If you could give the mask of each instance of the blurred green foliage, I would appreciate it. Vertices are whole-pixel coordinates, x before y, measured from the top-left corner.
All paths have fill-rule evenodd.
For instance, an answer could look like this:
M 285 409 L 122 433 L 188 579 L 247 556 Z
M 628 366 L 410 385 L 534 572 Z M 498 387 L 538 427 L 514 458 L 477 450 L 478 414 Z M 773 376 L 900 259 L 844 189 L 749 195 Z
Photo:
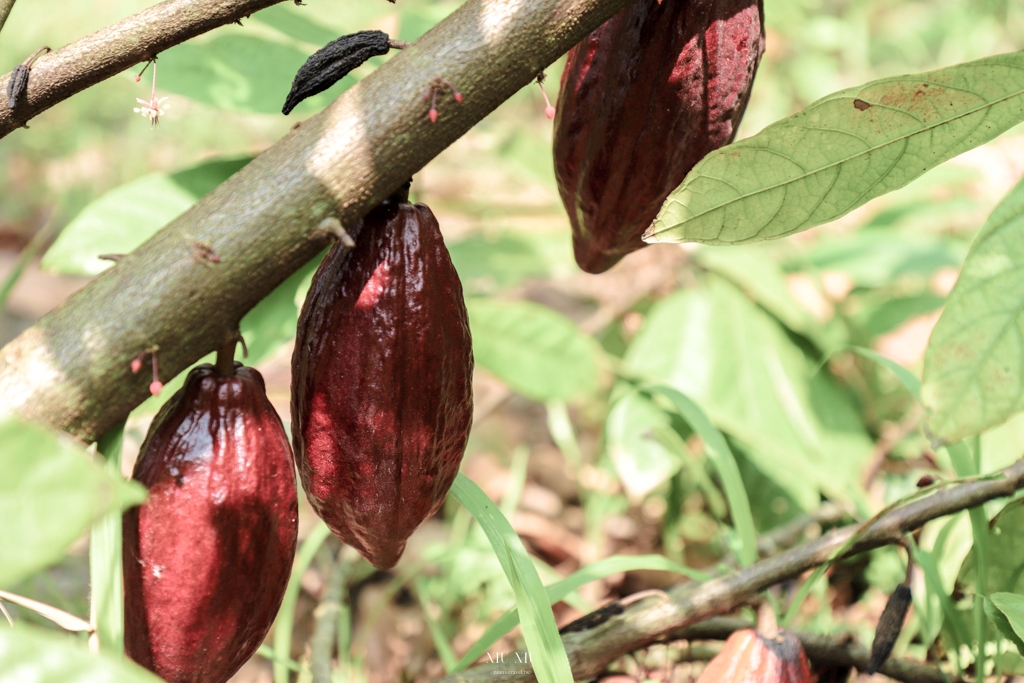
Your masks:
M 754 529 L 764 536 L 832 501 L 864 518 L 914 489 L 922 473 L 955 476 L 943 451 L 935 455 L 919 429 L 920 407 L 891 368 L 849 350 L 861 346 L 890 356 L 919 376 L 923 342 L 980 225 L 1019 174 L 1024 137 L 1014 131 L 833 223 L 787 240 L 732 248 L 652 246 L 604 277 L 582 276 L 572 261 L 568 227 L 555 187 L 550 154 L 551 129 L 535 84 L 514 96 L 418 175 L 412 193 L 437 213 L 467 294 L 478 366 L 514 395 L 506 404 L 528 418 L 526 428 L 503 415 L 477 420 L 466 464 L 493 456 L 510 480 L 500 512 L 512 519 L 535 473 L 527 467 L 544 448 L 556 448 L 569 490 L 558 495 L 565 526 L 582 539 L 581 571 L 614 553 L 661 553 L 689 568 L 724 569 L 754 555 L 726 501 L 727 485 L 701 437 L 720 432 L 745 490 Z M 170 96 L 170 109 L 155 129 L 131 109 L 149 95 L 151 71 L 135 82 L 138 67 L 58 105 L 0 142 L 0 237 L 21 245 L 51 211 L 63 232 L 42 262 L 52 272 L 91 276 L 110 266 L 95 255 L 130 251 L 289 130 L 388 59 L 378 57 L 286 118 L 278 113 L 296 68 L 318 46 L 342 33 L 378 27 L 403 40 L 413 40 L 458 6 L 454 1 L 349 2 L 309 0 L 303 8 L 285 2 L 168 51 L 158 59 L 157 94 Z M 742 138 L 834 91 L 880 78 L 938 68 L 1024 47 L 1024 4 L 1014 0 L 765 0 L 768 46 L 741 131 Z M 437 606 L 429 621 L 433 639 L 460 643 L 460 657 L 484 628 L 516 605 L 516 595 L 480 527 L 464 509 L 448 501 L 440 534 L 386 578 L 391 596 L 411 585 L 422 603 Z M 963 515 L 927 525 L 917 551 L 926 580 L 900 652 L 923 657 L 938 636 L 953 651 L 971 638 L 973 596 L 953 605 L 954 589 L 970 585 L 972 530 Z M 140 0 L 106 0 L 89 3 L 21 0 L 0 38 L 0 70 L 8 70 L 43 43 L 56 47 L 151 4 Z M 284 283 L 242 321 L 254 363 L 287 351 L 315 261 Z M 1017 551 L 999 553 L 1006 540 L 995 539 L 989 617 L 1005 616 L 989 634 L 1017 632 L 1020 607 L 997 591 L 1016 592 Z M 979 472 L 986 473 L 1010 463 L 1024 450 L 1024 422 L 1018 417 L 980 437 Z M 699 405 L 715 429 L 696 434 L 670 403 L 637 391 L 636 386 L 670 386 Z M 891 587 L 902 569 L 895 553 L 878 552 L 856 580 L 868 582 L 867 598 Z M 43 571 L 15 587 L 72 611 L 82 611 L 83 596 L 51 588 L 55 580 Z M 807 609 L 797 622 L 822 631 L 849 626 L 870 637 L 871 624 L 843 624 L 840 611 Z M 568 573 L 535 542 L 533 564 L 547 586 Z M 339 669 L 361 666 L 366 630 L 339 657 Z M 582 611 L 606 594 L 574 592 L 564 602 Z M 50 542 L 33 568 L 60 555 L 71 538 Z M 150 414 L 176 387 L 170 381 L 162 397 L 143 404 L 135 416 Z M 659 281 L 630 290 L 659 266 L 667 271 Z M 1014 534 L 1009 510 L 992 534 Z M 561 63 L 549 67 L 548 93 L 556 89 Z M 970 652 L 952 654 L 947 666 L 966 667 Z M 830 597 L 823 583 L 810 593 L 819 605 Z M 365 579 L 370 569 L 360 564 L 349 584 Z M 611 540 L 615 523 L 635 531 Z M 274 655 L 287 658 L 288 641 Z

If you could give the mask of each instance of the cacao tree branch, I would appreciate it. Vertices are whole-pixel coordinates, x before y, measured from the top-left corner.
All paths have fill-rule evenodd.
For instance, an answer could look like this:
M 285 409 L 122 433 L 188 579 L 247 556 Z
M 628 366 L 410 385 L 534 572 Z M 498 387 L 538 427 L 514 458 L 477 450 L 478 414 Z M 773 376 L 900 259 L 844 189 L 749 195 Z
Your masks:
M 836 529 L 818 539 L 760 561 L 748 567 L 700 584 L 691 582 L 678 585 L 662 596 L 610 604 L 563 628 L 563 640 L 576 680 L 586 679 L 597 675 L 618 657 L 667 638 L 675 638 L 679 630 L 718 615 L 728 613 L 749 602 L 760 592 L 771 586 L 798 577 L 805 572 L 828 561 L 836 553 L 846 548 L 843 558 L 900 541 L 905 535 L 933 519 L 976 506 L 993 499 L 1009 496 L 1024 486 L 1024 460 L 1020 460 L 993 477 L 953 484 L 887 512 L 867 525 L 855 524 Z M 525 682 L 534 680 L 531 672 L 514 675 L 492 673 L 502 664 L 486 664 L 443 678 L 442 683 Z
M 15 0 L 0 0 L 0 30 L 1 32 L 11 12 L 15 3 Z M 6 91 L 5 87 L 4 91 Z
M 302 124 L 137 249 L 0 350 L 0 410 L 61 428 L 86 440 L 94 440 L 146 398 L 148 379 L 130 372 L 130 362 L 144 350 L 158 345 L 162 380 L 167 380 L 234 335 L 241 317 L 278 284 L 318 253 L 343 226 L 357 240 L 361 217 L 574 44 L 630 0 L 469 0 L 415 43 L 347 91 L 327 109 Z M 440 77 L 464 94 L 461 104 L 442 92 L 438 98 L 439 120 L 431 124 L 423 92 Z M 220 257 L 216 263 L 201 257 L 211 249 Z
M 21 127 L 34 116 L 79 92 L 117 74 L 138 63 L 156 57 L 159 52 L 225 24 L 231 23 L 283 0 L 167 0 L 39 58 L 32 67 L 27 91 L 14 110 L 8 108 L 7 87 L 11 72 L 0 78 L 0 138 Z M 0 0 L 0 29 L 9 11 L 15 0 Z
M 844 667 L 853 667 L 861 671 L 866 670 L 870 657 L 870 649 L 859 643 L 849 634 L 834 635 L 799 632 L 793 634 L 800 640 L 810 660 L 815 663 Z M 942 672 L 937 666 L 892 658 L 880 668 L 880 673 L 892 679 L 909 683 L 962 683 L 961 677 Z M 754 627 L 749 623 L 739 618 L 716 617 L 672 632 L 665 637 L 665 641 L 682 640 L 724 640 L 735 631 Z

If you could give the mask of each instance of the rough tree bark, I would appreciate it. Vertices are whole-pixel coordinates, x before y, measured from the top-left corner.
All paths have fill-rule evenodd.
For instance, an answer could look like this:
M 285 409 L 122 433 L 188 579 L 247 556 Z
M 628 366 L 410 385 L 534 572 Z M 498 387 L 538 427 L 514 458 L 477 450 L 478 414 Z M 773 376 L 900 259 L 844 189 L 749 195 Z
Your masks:
M 361 217 L 434 157 L 630 0 L 469 0 L 443 22 L 346 93 L 328 109 L 306 121 L 205 198 L 0 351 L 0 414 L 10 411 L 30 420 L 51 424 L 91 442 L 147 397 L 148 378 L 130 373 L 130 362 L 144 349 L 158 345 L 162 379 L 168 379 L 220 345 L 236 330 L 240 318 L 271 290 L 320 251 L 330 239 L 331 218 L 353 233 Z M 423 93 L 439 77 L 465 94 L 461 105 L 441 92 L 438 102 L 440 118 L 432 125 Z M 201 256 L 208 247 L 220 256 L 218 264 Z
M 34 116 L 75 94 L 140 62 L 153 58 L 161 51 L 222 25 L 234 22 L 259 10 L 278 3 L 283 0 L 167 0 L 39 58 L 33 65 L 26 95 L 13 110 L 8 107 L 7 86 L 11 73 L 0 78 L 0 139 L 23 125 Z M 0 0 L 0 16 L 6 1 Z

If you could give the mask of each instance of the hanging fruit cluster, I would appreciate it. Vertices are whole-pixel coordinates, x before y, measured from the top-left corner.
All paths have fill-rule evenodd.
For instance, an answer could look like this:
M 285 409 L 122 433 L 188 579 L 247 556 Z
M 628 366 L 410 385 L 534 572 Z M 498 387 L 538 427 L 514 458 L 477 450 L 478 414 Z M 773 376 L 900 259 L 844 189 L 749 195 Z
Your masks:
M 292 415 L 295 456 L 258 372 L 232 362 L 234 342 L 219 353 L 217 366 L 199 365 L 153 420 L 133 476 L 150 489 L 149 501 L 124 515 L 126 651 L 131 658 L 171 683 L 224 683 L 249 659 L 265 638 L 281 603 L 294 558 L 297 530 L 296 462 L 308 499 L 332 531 L 380 569 L 395 566 L 411 533 L 439 508 L 458 471 L 472 420 L 472 347 L 462 288 L 432 212 L 425 205 L 408 203 L 408 183 L 364 218 L 356 231 L 362 238 L 355 248 L 348 234 L 328 253 L 316 273 L 299 320 L 293 363 Z M 142 369 L 138 357 L 131 368 Z
M 408 184 L 371 211 L 352 231 L 360 238 L 355 247 L 348 233 L 328 253 L 315 275 L 299 319 L 292 368 L 292 449 L 257 371 L 232 363 L 233 346 L 220 352 L 217 366 L 197 366 L 153 421 L 133 476 L 151 490 L 148 502 L 124 515 L 126 649 L 130 657 L 172 683 L 223 683 L 256 651 L 274 620 L 291 570 L 297 535 L 295 466 L 312 507 L 338 537 L 382 570 L 396 565 L 413 530 L 438 510 L 459 469 L 472 421 L 472 346 L 462 288 L 433 215 L 425 205 L 408 203 Z M 570 51 L 556 111 L 554 157 L 560 193 L 569 213 L 577 262 L 586 272 L 602 272 L 643 244 L 639 239 L 665 199 L 701 157 L 734 138 L 764 45 L 760 0 L 640 0 L 623 10 Z M 806 659 L 792 635 L 766 640 L 752 631 L 735 634 L 726 645 L 732 663 L 710 665 L 720 680 L 808 681 Z M 298 73 L 283 111 L 324 90 L 369 58 L 406 45 L 376 30 L 339 38 L 314 55 Z M 439 76 L 426 85 L 430 122 L 438 121 L 437 98 L 449 91 L 458 104 L 464 95 Z M 753 679 L 736 668 L 740 660 L 757 673 Z M 159 391 L 154 346 L 154 392 Z

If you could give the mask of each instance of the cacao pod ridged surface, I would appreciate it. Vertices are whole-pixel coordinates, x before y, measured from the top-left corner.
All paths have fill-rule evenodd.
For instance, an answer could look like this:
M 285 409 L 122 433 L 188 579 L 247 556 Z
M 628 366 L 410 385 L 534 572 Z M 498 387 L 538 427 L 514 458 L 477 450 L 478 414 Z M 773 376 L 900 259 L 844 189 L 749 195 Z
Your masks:
M 292 421 L 296 458 L 303 486 L 312 505 L 331 530 L 379 569 L 391 568 L 397 562 L 411 533 L 439 508 L 459 469 L 472 421 L 472 345 L 461 284 L 447 252 L 436 220 L 428 207 L 392 197 L 364 217 L 357 245 L 351 252 L 336 244 L 317 270 L 299 320 L 292 366 Z
M 696 683 L 811 683 L 812 679 L 804 650 L 797 636 L 782 629 L 775 638 L 759 635 L 754 629 L 744 629 L 733 633 L 727 640 L 720 653 L 711 660 L 698 679 Z
M 297 539 L 297 494 L 291 448 L 281 420 L 266 397 L 263 379 L 255 369 L 237 366 L 233 376 L 221 377 L 212 365 L 201 365 L 190 372 L 183 387 L 158 412 L 144 443 L 132 477 L 150 489 L 147 502 L 123 515 L 124 538 L 125 648 L 130 658 L 170 683 L 224 683 L 259 649 L 277 614 L 292 567 Z
M 644 246 L 641 235 L 654 220 L 663 202 L 702 157 L 732 140 L 746 106 L 764 44 L 761 0 L 639 0 L 626 7 L 570 50 L 559 93 L 554 138 L 555 171 L 561 197 L 571 220 L 576 261 L 585 272 L 602 273 L 627 254 Z

